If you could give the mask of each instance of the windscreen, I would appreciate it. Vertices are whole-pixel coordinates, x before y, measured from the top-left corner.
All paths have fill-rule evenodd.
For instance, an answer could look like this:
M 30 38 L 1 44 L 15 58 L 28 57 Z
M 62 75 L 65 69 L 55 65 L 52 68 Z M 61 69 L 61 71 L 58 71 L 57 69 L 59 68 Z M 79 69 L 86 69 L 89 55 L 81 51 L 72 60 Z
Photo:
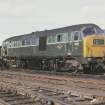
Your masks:
M 93 45 L 104 45 L 104 40 L 102 39 L 94 39 L 93 41 Z
M 94 28 L 92 27 L 88 27 L 83 30 L 83 34 L 84 36 L 91 35 L 96 33 Z

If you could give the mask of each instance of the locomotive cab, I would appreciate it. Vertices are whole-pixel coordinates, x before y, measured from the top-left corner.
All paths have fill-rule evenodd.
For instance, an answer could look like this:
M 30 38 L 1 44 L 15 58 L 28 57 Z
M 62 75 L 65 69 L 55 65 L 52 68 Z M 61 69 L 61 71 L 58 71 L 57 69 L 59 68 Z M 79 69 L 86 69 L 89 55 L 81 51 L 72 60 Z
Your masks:
M 100 35 L 92 35 L 90 36 L 89 36 L 85 38 L 84 39 L 84 57 L 87 58 L 92 58 L 92 57 L 96 58 L 100 58 L 105 57 L 105 37 Z
M 83 49 L 84 50 L 83 55 L 85 59 L 86 57 L 88 64 L 88 69 L 93 72 L 100 72 L 98 73 L 103 72 L 105 71 L 105 58 L 104 60 L 105 56 L 105 37 L 101 35 L 97 35 L 93 34 L 95 35 L 88 36 L 84 38 L 84 42 Z

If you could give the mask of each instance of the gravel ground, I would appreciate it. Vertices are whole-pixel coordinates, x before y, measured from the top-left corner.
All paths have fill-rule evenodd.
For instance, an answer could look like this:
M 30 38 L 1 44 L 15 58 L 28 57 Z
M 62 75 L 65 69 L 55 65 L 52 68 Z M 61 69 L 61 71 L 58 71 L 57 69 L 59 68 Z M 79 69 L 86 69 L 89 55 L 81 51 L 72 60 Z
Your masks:
M 93 100 L 91 102 L 95 103 L 100 102 L 105 102 L 105 80 L 92 79 L 88 78 L 76 78 L 65 76 L 58 76 L 42 74 L 29 74 L 21 72 L 13 72 L 5 71 L 1 71 L 0 74 L 0 86 L 4 86 L 5 88 L 7 87 L 11 88 L 15 88 L 19 92 L 24 94 L 25 92 L 31 95 L 35 94 L 36 91 L 32 91 L 35 90 L 37 88 L 43 88 L 38 90 L 38 91 L 42 91 L 42 89 L 45 89 L 55 91 L 59 91 L 67 95 L 70 93 L 76 96 L 76 95 L 80 97 L 86 97 L 93 98 Z M 82 104 L 85 105 L 87 104 Z

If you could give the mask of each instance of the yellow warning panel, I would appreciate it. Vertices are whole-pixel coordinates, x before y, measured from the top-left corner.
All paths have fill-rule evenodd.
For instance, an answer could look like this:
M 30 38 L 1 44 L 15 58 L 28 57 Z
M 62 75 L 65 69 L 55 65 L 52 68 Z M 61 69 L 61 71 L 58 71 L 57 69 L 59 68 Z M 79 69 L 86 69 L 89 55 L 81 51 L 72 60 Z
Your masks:
M 83 49 L 83 53 L 84 57 L 104 57 L 105 55 L 105 37 L 101 35 L 89 35 L 91 36 L 86 36 L 84 39 Z

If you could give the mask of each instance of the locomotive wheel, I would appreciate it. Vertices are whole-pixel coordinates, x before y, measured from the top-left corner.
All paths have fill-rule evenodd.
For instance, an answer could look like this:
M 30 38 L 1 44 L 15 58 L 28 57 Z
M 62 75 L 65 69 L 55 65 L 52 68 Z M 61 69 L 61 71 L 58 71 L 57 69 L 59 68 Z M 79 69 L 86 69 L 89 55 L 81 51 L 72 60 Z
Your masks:
M 90 67 L 87 67 L 89 66 L 84 64 L 83 67 L 83 73 L 88 74 L 86 73 L 90 73 Z
M 104 72 L 104 70 L 103 66 L 99 64 L 94 64 L 96 65 L 90 65 L 90 73 L 99 74 Z
M 96 71 L 99 73 L 103 73 L 104 71 L 104 69 L 102 65 L 96 65 Z
M 76 67 L 70 67 L 72 68 L 68 71 L 75 74 L 78 72 L 78 71 Z

